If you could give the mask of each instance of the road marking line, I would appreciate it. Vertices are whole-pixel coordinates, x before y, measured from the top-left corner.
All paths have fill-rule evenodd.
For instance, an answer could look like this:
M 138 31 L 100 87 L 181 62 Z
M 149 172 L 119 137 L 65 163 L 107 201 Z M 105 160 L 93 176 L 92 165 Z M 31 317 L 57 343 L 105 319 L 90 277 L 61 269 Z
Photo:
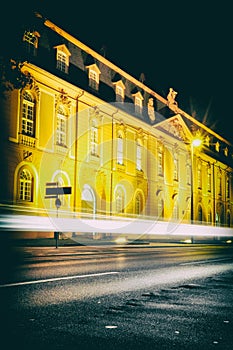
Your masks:
M 10 287 L 26 285 L 32 284 L 43 283 L 58 281 L 64 280 L 68 280 L 80 278 L 93 277 L 99 276 L 108 275 L 118 274 L 120 272 L 113 271 L 112 272 L 94 273 L 95 274 L 78 275 L 70 276 L 53 278 L 45 279 L 41 280 L 29 281 L 12 283 L 0 285 L 0 288 L 6 287 Z
M 193 265 L 198 264 L 209 263 L 223 261 L 228 261 L 233 259 L 231 258 L 222 258 L 218 259 L 204 260 L 203 260 L 191 262 L 183 263 L 179 264 L 183 266 L 188 265 Z

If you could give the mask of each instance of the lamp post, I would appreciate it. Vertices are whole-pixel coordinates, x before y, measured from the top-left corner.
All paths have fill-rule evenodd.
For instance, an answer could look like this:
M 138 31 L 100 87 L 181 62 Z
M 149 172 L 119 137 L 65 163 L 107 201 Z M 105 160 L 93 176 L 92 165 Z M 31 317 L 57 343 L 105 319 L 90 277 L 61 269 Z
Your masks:
M 202 139 L 197 137 L 192 140 L 190 144 L 191 145 L 190 150 L 191 148 L 191 206 L 190 210 L 191 210 L 190 214 L 190 218 L 191 224 L 193 224 L 194 218 L 194 149 L 200 147 L 202 143 Z M 195 237 L 191 236 L 191 242 L 194 243 L 194 238 Z

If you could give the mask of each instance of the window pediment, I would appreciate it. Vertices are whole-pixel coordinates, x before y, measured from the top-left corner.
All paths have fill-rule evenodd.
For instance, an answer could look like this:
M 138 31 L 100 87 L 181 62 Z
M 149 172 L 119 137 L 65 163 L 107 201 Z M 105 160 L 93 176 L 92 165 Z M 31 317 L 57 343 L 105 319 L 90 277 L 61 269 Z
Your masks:
M 62 45 L 58 45 L 53 48 L 57 50 L 57 52 L 61 52 L 65 54 L 67 56 L 71 56 L 71 54 L 69 50 L 68 49 L 65 44 L 60 44 Z
M 113 82 L 113 84 L 115 87 L 119 87 L 123 89 L 124 91 L 126 87 L 125 86 L 125 85 L 122 80 L 120 80 L 116 82 Z
M 141 99 L 139 100 L 143 101 L 144 99 L 140 91 L 136 91 L 138 92 L 132 93 L 132 96 L 135 98 Z
M 90 71 L 88 72 L 93 71 L 97 74 L 99 74 L 97 75 L 101 74 L 101 72 L 96 63 L 86 66 L 89 70 Z
M 121 81 L 123 80 L 118 80 L 117 82 L 113 82 L 114 87 L 115 85 L 116 101 L 118 102 L 122 102 L 124 101 L 125 93 L 125 86 L 123 82 Z

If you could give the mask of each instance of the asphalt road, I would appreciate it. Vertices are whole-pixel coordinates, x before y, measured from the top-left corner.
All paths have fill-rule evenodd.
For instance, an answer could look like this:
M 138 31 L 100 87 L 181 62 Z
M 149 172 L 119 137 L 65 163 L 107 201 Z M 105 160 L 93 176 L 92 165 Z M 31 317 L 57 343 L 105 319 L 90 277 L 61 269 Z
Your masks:
M 147 247 L 71 247 L 55 249 L 51 248 L 20 248 L 10 273 L 2 280 L 0 288 L 1 304 L 1 333 L 1 338 L 5 343 L 4 349 L 12 349 L 18 346 L 22 349 L 104 349 L 178 349 L 216 349 L 233 350 L 233 246 L 196 245 L 163 247 L 159 245 Z

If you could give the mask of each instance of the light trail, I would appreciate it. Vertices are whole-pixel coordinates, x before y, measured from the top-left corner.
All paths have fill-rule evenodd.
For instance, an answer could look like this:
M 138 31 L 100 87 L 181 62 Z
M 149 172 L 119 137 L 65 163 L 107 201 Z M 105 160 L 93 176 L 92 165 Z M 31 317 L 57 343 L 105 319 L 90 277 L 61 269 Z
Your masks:
M 91 233 L 96 232 L 101 233 L 124 234 L 153 235 L 192 236 L 199 237 L 197 236 L 216 237 L 220 236 L 229 237 L 233 237 L 233 229 L 228 227 L 213 226 L 202 224 L 188 224 L 180 222 L 168 221 L 160 221 L 151 219 L 122 217 L 106 216 L 99 215 L 94 218 L 86 216 L 75 217 L 61 217 L 59 218 L 46 216 L 14 215 L 6 215 L 1 217 L 0 218 L 0 231 L 18 231 L 55 232 L 74 232 Z
M 225 261 L 230 261 L 233 259 L 231 258 L 221 258 L 217 259 L 213 259 L 205 260 L 190 262 L 184 263 L 179 264 L 182 266 L 191 265 L 202 264 L 211 263 Z
M 69 276 L 52 278 L 39 280 L 29 281 L 12 283 L 0 285 L 0 288 L 10 287 L 14 287 L 28 285 L 35 284 L 52 282 L 65 280 L 69 280 L 82 278 L 95 277 L 101 276 L 108 275 L 118 274 L 120 272 L 113 271 L 111 272 L 96 273 L 92 274 L 80 275 Z

